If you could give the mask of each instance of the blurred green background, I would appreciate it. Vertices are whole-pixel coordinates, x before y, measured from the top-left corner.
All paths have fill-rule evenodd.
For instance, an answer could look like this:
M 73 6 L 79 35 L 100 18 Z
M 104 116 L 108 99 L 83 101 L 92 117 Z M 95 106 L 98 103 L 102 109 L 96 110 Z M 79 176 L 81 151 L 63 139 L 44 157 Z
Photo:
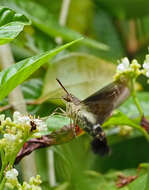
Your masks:
M 28 80 L 24 82 L 21 86 L 26 102 L 38 99 L 41 104 L 37 105 L 28 105 L 28 112 L 42 117 L 50 115 L 57 106 L 63 107 L 61 100 L 54 100 L 50 99 L 61 97 L 64 93 L 57 83 L 55 77 L 59 78 L 66 88 L 72 93 L 82 100 L 102 87 L 113 80 L 113 76 L 116 68 L 117 60 L 127 56 L 130 60 L 136 57 L 142 65 L 145 56 L 148 52 L 149 34 L 149 0 L 123 0 L 119 1 L 115 0 L 47 0 L 0 0 L 0 5 L 5 5 L 27 15 L 32 22 L 32 26 L 25 26 L 24 30 L 11 44 L 12 51 L 16 61 L 23 59 L 54 48 L 60 45 L 78 38 L 84 35 L 85 39 L 62 52 L 32 75 Z M 101 157 L 92 153 L 90 146 L 90 137 L 86 134 L 81 136 L 66 144 L 36 151 L 35 158 L 37 173 L 40 174 L 43 182 L 42 189 L 69 190 L 113 190 L 117 189 L 115 184 L 118 173 L 123 173 L 127 175 L 135 175 L 137 167 L 140 163 L 149 161 L 148 149 L 149 147 L 145 139 L 140 134 L 134 131 L 129 135 L 122 135 L 118 127 L 107 131 L 108 139 L 112 152 L 110 156 Z M 141 76 L 138 80 L 138 95 L 142 106 L 146 115 L 149 116 L 149 94 L 148 96 L 149 85 L 146 83 L 147 79 Z M 122 111 L 132 118 L 137 117 L 137 111 L 130 98 L 120 109 Z M 129 186 L 128 189 L 132 189 L 139 190 L 146 176 L 144 174 L 140 181 L 136 180 L 138 186 Z M 7 98 L 0 104 L 3 106 L 8 104 Z M 5 113 L 9 115 L 11 111 L 6 109 Z M 54 166 L 50 167 L 51 159 Z M 53 154 L 49 153 L 49 149 L 52 150 Z M 64 13 L 66 17 L 62 18 Z M 54 181 L 50 178 L 54 177 Z

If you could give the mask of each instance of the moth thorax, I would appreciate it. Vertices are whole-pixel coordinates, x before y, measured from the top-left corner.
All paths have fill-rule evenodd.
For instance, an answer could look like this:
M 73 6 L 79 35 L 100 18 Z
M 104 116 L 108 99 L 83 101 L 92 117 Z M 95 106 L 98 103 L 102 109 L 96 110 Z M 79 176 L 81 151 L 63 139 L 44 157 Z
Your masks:
M 73 104 L 72 102 L 68 102 L 66 105 L 66 112 L 68 116 L 69 117 L 73 119 L 73 120 L 76 119 L 77 115 L 78 117 L 78 113 L 79 111 L 81 106 Z

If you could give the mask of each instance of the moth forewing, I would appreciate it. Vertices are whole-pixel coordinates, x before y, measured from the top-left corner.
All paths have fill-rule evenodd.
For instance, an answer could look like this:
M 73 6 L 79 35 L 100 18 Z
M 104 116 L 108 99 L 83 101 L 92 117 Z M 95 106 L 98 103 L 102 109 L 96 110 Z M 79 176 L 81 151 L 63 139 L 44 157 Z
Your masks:
M 101 124 L 111 115 L 112 111 L 125 101 L 129 96 L 130 95 L 130 91 L 128 85 L 126 81 L 116 81 L 112 83 L 103 88 L 89 97 L 82 101 L 87 107 L 90 112 L 95 114 L 97 119 L 97 123 L 99 123 Z

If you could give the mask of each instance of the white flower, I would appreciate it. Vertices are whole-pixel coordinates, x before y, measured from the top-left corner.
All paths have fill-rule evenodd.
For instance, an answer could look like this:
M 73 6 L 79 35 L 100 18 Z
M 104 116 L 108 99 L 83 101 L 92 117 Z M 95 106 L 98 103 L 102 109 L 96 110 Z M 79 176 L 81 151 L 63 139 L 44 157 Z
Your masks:
M 117 67 L 117 71 L 119 72 L 123 72 L 128 70 L 130 65 L 130 63 L 127 57 L 124 57 L 120 63 Z
M 143 68 L 147 70 L 149 70 L 149 62 L 144 61 Z
M 7 171 L 5 175 L 8 180 L 15 180 L 18 175 L 18 171 L 14 168 L 12 169 L 8 171 Z
M 11 122 L 11 118 L 9 117 L 7 117 L 6 120 L 7 122 Z
M 37 129 L 38 131 L 42 131 L 47 129 L 47 126 L 42 120 L 30 117 L 31 116 L 24 116 L 22 115 L 18 112 L 14 112 L 13 117 L 14 121 L 19 124 L 25 124 L 31 126 L 31 128 L 34 127 L 35 124 L 35 129 L 33 130 Z
M 0 116 L 0 121 L 3 122 L 5 118 L 5 116 L 6 115 L 2 114 Z
M 33 122 L 37 125 L 37 129 L 40 131 L 46 130 L 47 128 L 47 126 L 42 120 L 38 119 L 34 119 Z
M 144 69 L 146 73 L 146 76 L 149 77 L 149 61 L 147 60 L 145 60 L 143 66 Z
M 16 112 L 13 113 L 13 117 L 14 121 L 16 121 L 21 117 L 21 113 L 16 111 Z
M 22 117 L 18 118 L 18 123 L 25 124 L 29 125 L 30 123 L 30 118 L 27 116 L 20 116 Z
M 8 141 L 12 141 L 12 142 L 16 140 L 16 136 L 12 134 L 6 134 L 8 133 L 4 134 L 4 138 Z
M 146 77 L 149 77 L 149 69 L 146 73 Z
M 13 117 L 13 118 L 16 123 L 25 124 L 29 125 L 30 124 L 30 120 L 29 116 L 25 116 L 21 115 L 22 114 L 18 112 L 14 112 Z

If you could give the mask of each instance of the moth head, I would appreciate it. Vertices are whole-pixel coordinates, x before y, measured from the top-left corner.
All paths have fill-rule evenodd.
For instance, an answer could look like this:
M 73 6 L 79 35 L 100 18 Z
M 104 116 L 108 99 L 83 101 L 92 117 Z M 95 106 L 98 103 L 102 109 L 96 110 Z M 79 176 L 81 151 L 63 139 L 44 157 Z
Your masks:
M 63 96 L 61 97 L 67 102 L 71 102 L 75 104 L 76 105 L 80 104 L 80 100 L 76 97 L 67 91 L 66 89 L 60 81 L 59 79 L 56 79 L 59 84 L 65 92 L 66 94 Z
M 67 102 L 73 102 L 74 96 L 72 94 L 68 93 L 63 96 L 61 97 Z

